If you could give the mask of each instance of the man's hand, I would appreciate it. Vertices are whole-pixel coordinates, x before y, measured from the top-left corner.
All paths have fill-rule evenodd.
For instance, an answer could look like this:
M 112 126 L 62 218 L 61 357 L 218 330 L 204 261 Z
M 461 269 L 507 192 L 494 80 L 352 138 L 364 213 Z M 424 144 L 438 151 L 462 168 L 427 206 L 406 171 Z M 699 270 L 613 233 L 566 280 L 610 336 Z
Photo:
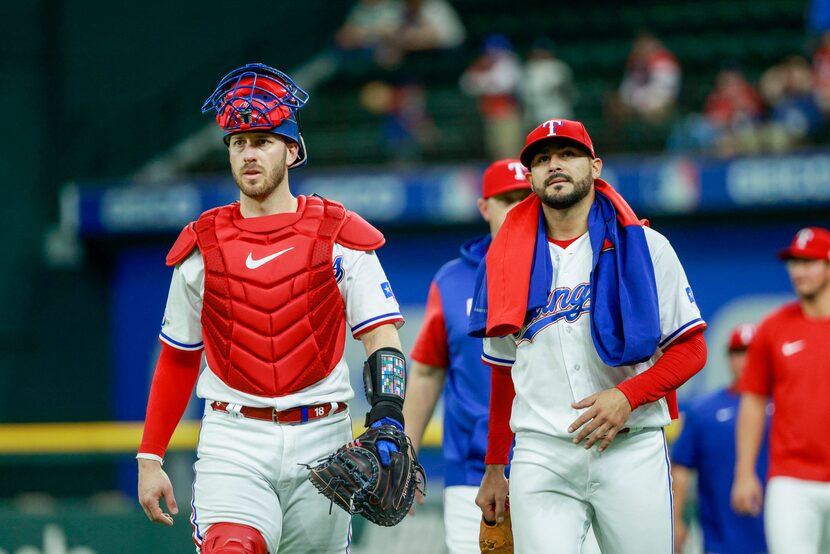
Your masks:
M 485 472 L 476 499 L 475 503 L 482 511 L 483 517 L 485 521 L 502 523 L 504 520 L 505 508 L 505 504 L 508 494 L 508 482 L 505 476 L 505 465 L 486 465 Z
M 415 516 L 415 504 L 421 505 L 425 505 L 425 498 L 424 494 L 419 490 L 421 489 L 416 489 L 415 496 L 415 501 L 409 511 L 408 516 Z
M 171 515 L 162 511 L 159 502 L 162 497 L 173 516 L 179 512 L 173 492 L 172 485 L 167 475 L 163 470 L 160 463 L 154 460 L 139 459 L 138 496 L 139 501 L 146 515 L 151 521 L 169 526 L 173 526 L 173 519 Z
M 584 439 L 588 439 L 584 447 L 589 450 L 598 440 L 603 439 L 598 449 L 601 452 L 607 448 L 625 424 L 631 412 L 631 407 L 626 397 L 619 389 L 611 388 L 591 395 L 573 404 L 574 409 L 590 408 L 575 420 L 567 430 L 572 433 L 582 428 L 573 440 L 575 444 L 581 443 Z
M 731 493 L 731 503 L 735 512 L 739 514 L 749 514 L 753 516 L 757 516 L 761 513 L 763 502 L 763 492 L 762 485 L 755 472 L 748 472 L 745 474 L 736 474 Z

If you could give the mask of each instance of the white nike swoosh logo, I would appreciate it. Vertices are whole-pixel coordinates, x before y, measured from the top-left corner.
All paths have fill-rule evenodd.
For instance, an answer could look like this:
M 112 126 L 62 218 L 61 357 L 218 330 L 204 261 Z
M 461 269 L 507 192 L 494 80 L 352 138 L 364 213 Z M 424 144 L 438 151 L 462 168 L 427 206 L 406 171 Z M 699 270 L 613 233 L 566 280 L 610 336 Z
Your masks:
M 781 348 L 782 354 L 786 357 L 791 356 L 799 352 L 804 349 L 806 345 L 804 340 L 797 340 L 799 341 L 787 342 L 783 343 Z
M 256 269 L 269 262 L 275 259 L 285 253 L 293 249 L 295 247 L 290 247 L 286 249 L 257 260 L 253 259 L 252 253 L 249 253 L 245 263 L 249 269 Z

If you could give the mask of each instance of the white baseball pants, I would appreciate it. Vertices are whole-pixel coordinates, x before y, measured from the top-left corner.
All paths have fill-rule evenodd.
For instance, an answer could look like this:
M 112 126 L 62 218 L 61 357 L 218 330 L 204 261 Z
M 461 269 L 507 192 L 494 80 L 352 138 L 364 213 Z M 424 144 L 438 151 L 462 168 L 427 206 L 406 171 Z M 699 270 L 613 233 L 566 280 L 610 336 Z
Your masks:
M 764 518 L 765 533 L 770 554 L 827 554 L 830 550 L 830 482 L 820 482 L 803 480 L 789 477 L 774 477 L 767 482 Z
M 449 486 L 444 489 L 444 524 L 446 544 L 449 554 L 480 554 L 479 537 L 482 512 L 475 502 L 479 487 L 471 486 Z
M 214 411 L 207 405 L 201 427 L 195 471 L 191 520 L 197 544 L 211 524 L 223 522 L 239 523 L 256 528 L 264 535 L 270 553 L 330 554 L 347 552 L 350 538 L 350 515 L 321 495 L 307 479 L 308 469 L 300 464 L 312 464 L 352 440 L 352 426 L 347 411 L 300 425 L 283 425 Z
M 599 453 L 595 445 L 590 451 L 573 444 L 569 438 L 559 438 L 532 432 L 517 433 L 509 487 L 516 554 L 537 554 L 543 552 L 555 552 L 559 554 L 584 554 L 593 548 L 586 541 L 589 528 L 593 528 L 601 552 L 609 554 L 673 554 L 672 499 L 668 457 L 662 429 L 647 429 L 619 435 L 604 453 Z

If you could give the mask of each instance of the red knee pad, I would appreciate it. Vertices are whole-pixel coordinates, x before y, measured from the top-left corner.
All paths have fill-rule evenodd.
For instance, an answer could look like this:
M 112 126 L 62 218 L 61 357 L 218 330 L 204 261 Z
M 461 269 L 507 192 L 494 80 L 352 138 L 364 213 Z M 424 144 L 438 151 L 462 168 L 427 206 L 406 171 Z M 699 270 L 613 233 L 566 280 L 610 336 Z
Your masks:
M 265 539 L 259 531 L 250 526 L 234 523 L 220 523 L 209 526 L 201 545 L 201 554 L 269 554 Z

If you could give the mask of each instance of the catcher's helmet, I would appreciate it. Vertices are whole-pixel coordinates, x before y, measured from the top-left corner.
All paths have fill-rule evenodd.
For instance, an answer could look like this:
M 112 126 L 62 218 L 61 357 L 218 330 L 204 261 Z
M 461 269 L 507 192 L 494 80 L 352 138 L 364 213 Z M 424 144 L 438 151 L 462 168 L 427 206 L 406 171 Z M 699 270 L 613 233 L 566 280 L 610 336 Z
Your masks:
M 306 150 L 299 123 L 299 111 L 308 101 L 309 95 L 292 81 L 285 73 L 260 63 L 253 63 L 233 70 L 224 77 L 202 107 L 202 114 L 215 110 L 217 122 L 226 133 L 224 139 L 227 145 L 233 133 L 256 131 L 276 134 L 299 144 L 298 158 L 288 167 L 291 169 L 305 165 L 307 158 Z

